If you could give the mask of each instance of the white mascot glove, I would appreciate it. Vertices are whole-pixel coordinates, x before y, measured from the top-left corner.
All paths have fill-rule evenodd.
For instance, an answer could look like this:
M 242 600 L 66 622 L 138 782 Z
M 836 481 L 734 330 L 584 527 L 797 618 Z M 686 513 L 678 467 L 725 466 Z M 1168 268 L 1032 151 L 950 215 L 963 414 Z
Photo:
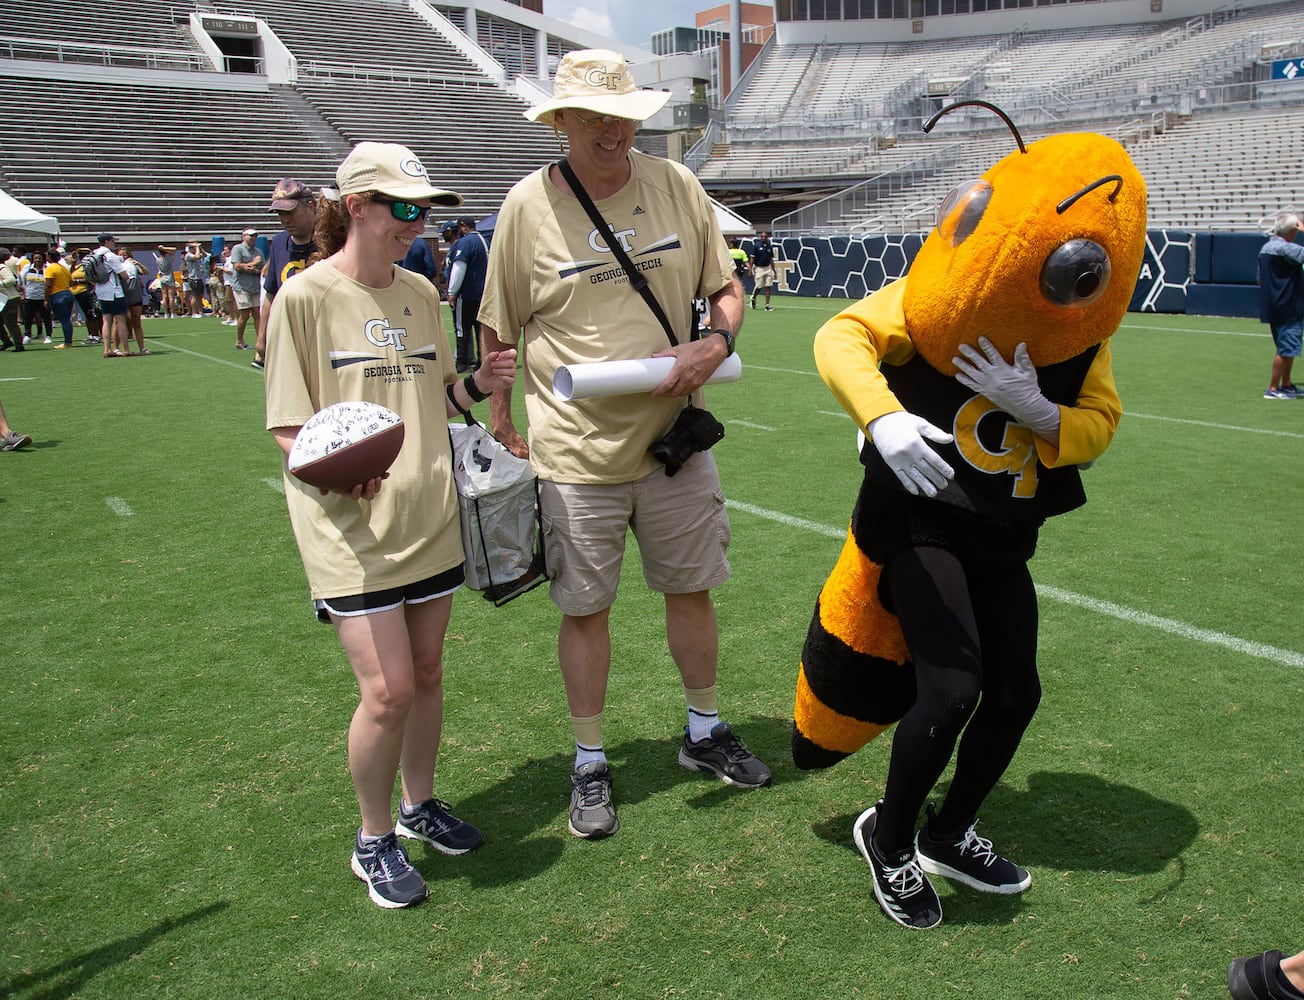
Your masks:
M 982 395 L 1044 439 L 1057 440 L 1061 422 L 1059 407 L 1044 396 L 1037 381 L 1036 370 L 1029 358 L 1026 344 L 1021 343 L 1015 348 L 1013 364 L 1007 364 L 995 346 L 986 337 L 979 337 L 978 344 L 983 353 L 963 343 L 957 348 L 963 356 L 952 359 L 958 371 L 955 378 L 962 385 Z
M 953 436 L 920 417 L 904 411 L 886 413 L 870 422 L 867 427 L 870 439 L 908 493 L 933 497 L 955 476 L 952 467 L 926 443 L 925 439 L 944 444 L 952 442 Z

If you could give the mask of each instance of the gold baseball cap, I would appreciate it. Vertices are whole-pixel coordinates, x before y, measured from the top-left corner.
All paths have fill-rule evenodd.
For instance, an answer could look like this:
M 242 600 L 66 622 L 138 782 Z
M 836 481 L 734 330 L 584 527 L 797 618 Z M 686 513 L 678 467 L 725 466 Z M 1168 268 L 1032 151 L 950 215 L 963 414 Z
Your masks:
M 411 150 L 399 144 L 364 141 L 356 145 L 337 170 L 336 178 L 339 195 L 343 195 L 374 191 L 398 200 L 411 201 L 426 199 L 443 206 L 459 206 L 464 201 L 459 194 L 433 186 L 421 161 Z

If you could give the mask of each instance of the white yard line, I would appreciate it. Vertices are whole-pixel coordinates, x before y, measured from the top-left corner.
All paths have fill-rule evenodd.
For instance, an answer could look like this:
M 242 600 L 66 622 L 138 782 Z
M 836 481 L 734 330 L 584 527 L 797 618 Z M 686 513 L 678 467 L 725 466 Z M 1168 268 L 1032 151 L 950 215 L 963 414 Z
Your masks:
M 1304 433 L 1277 430 L 1226 424 L 1132 412 L 1124 410 L 1124 418 L 1136 418 L 1162 421 L 1228 431 L 1260 434 L 1300 439 L 1304 437 Z
M 251 367 L 249 361 L 245 361 L 243 364 L 216 357 L 211 355 L 177 346 L 156 338 L 149 338 L 152 342 L 166 348 L 182 353 L 212 361 L 219 364 L 261 375 L 262 373 Z M 247 355 L 252 359 L 252 354 L 248 352 L 240 352 Z
M 1219 646 L 1243 654 L 1289 666 L 1304 667 L 1304 654 L 1237 637 L 1221 632 L 1201 628 L 1185 623 L 1047 585 L 1037 584 L 1036 589 L 1040 597 L 1052 600 L 1132 623 L 1154 628 L 1167 633 L 1209 645 Z M 831 539 L 843 539 L 848 531 L 733 500 L 726 500 L 728 508 L 815 533 Z

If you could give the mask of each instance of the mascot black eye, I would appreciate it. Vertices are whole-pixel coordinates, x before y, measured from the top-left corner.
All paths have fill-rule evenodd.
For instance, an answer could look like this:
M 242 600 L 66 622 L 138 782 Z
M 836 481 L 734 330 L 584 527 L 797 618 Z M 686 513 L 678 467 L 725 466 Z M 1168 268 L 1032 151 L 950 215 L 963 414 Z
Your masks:
M 1110 259 L 1104 248 L 1094 241 L 1083 239 L 1073 239 L 1059 246 L 1046 260 L 1040 273 L 1040 288 L 1045 298 L 1053 304 L 1066 307 L 1081 307 L 1089 304 L 1101 296 L 1108 286 L 1111 273 Z
M 944 200 L 938 210 L 937 223 L 938 234 L 953 246 L 959 246 L 977 227 L 986 209 L 992 194 L 992 186 L 987 180 L 969 180 L 955 187 Z

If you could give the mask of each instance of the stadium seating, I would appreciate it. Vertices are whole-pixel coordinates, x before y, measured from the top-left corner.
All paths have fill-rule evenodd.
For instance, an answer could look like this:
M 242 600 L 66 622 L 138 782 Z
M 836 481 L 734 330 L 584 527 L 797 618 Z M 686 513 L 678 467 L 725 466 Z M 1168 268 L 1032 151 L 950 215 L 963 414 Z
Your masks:
M 749 75 L 745 92 L 732 99 L 725 137 L 698 171 L 706 187 L 729 201 L 783 193 L 802 201 L 836 187 L 847 194 L 788 216 L 761 220 L 785 233 L 914 232 L 926 227 L 941 196 L 1001 155 L 1001 145 L 986 140 L 1004 128 L 980 111 L 949 116 L 927 138 L 917 129 L 926 114 L 952 100 L 978 96 L 1009 111 L 1028 140 L 1053 131 L 1088 129 L 1116 136 L 1134 152 L 1150 184 L 1150 224 L 1169 227 L 1255 229 L 1295 194 L 1289 163 L 1299 163 L 1299 135 L 1304 134 L 1304 90 L 1241 107 L 1243 83 L 1266 75 L 1265 59 L 1304 53 L 1304 4 L 1294 2 L 1254 8 L 1223 8 L 1211 15 L 1148 24 L 1018 32 L 934 42 L 771 46 Z
M 115 0 L 113 18 L 98 18 L 89 7 L 55 0 L 0 0 L 0 85 L 11 98 L 9 111 L 0 118 L 0 187 L 36 209 L 58 216 L 67 239 L 82 244 L 100 230 L 112 230 L 125 242 L 202 238 L 270 224 L 265 209 L 272 185 L 282 176 L 297 176 L 317 185 L 331 182 L 335 168 L 353 143 L 365 139 L 404 142 L 419 154 L 435 180 L 465 197 L 465 214 L 480 217 L 496 210 L 511 183 L 558 154 L 553 134 L 521 117 L 526 104 L 491 80 L 401 0 L 252 0 L 235 5 L 203 3 L 205 13 L 255 15 L 264 20 L 299 59 L 299 82 L 292 87 L 233 89 L 223 74 L 214 71 L 188 31 L 189 9 L 160 0 Z M 78 80 L 73 66 L 87 61 L 105 66 L 104 81 L 93 88 Z M 118 67 L 185 70 L 185 75 L 114 74 Z M 22 60 L 28 71 L 4 76 L 4 59 Z M 49 64 L 49 74 L 31 75 L 32 61 Z M 70 46 L 69 36 L 95 40 Z

